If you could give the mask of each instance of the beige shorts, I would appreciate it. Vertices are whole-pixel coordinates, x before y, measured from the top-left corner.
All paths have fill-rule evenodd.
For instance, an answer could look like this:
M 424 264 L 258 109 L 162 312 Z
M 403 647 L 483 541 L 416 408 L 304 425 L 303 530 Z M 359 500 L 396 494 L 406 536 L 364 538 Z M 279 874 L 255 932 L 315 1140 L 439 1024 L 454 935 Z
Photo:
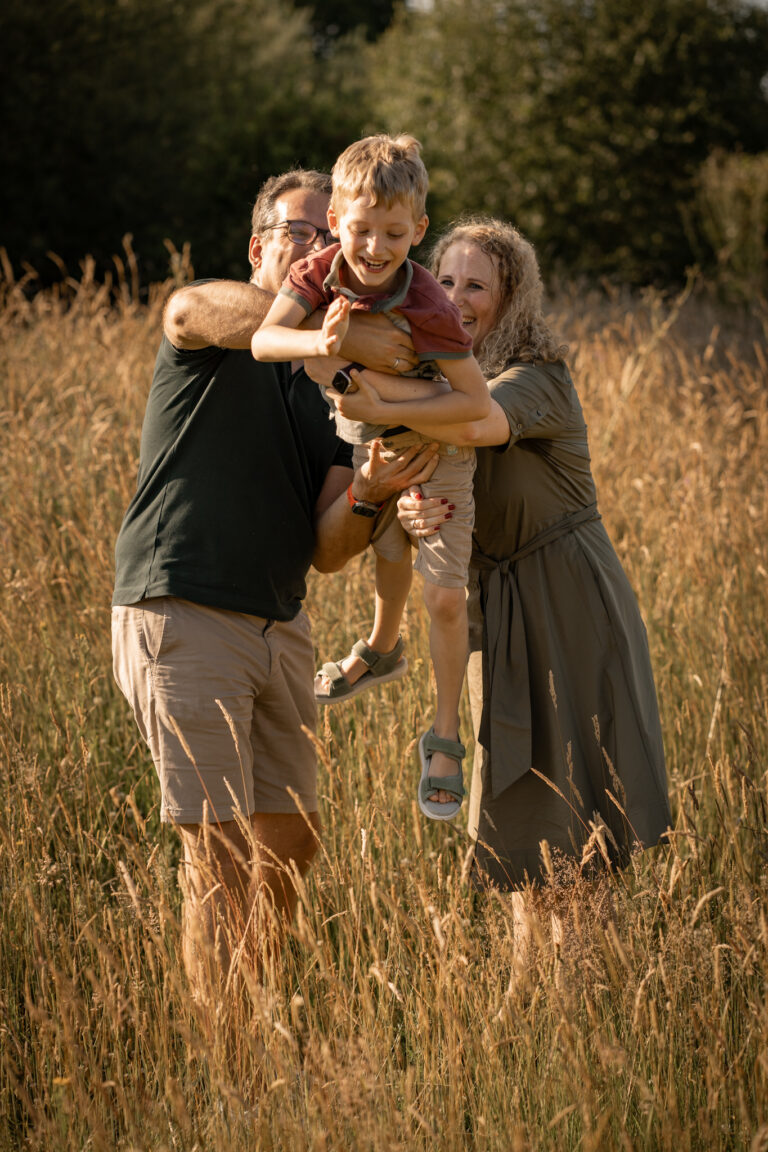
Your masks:
M 476 461 L 474 449 L 441 445 L 437 466 L 430 480 L 420 486 L 425 498 L 443 498 L 455 506 L 450 519 L 441 524 L 439 532 L 417 541 L 418 553 L 414 566 L 428 582 L 447 588 L 462 588 L 467 584 L 474 522 L 473 481 Z M 397 498 L 392 497 L 381 510 L 371 537 L 371 544 L 377 556 L 393 562 L 400 560 L 405 550 L 411 546 L 411 540 L 397 518 Z M 393 457 L 410 444 L 425 440 L 418 433 L 407 432 L 383 441 L 385 460 Z M 353 452 L 353 467 L 358 468 L 368 457 L 368 445 L 355 445 Z
M 113 670 L 117 683 L 131 705 L 140 730 L 151 751 L 162 790 L 161 820 L 181 824 L 202 824 L 207 803 L 208 820 L 228 821 L 238 813 L 295 813 L 298 808 L 288 789 L 294 790 L 304 811 L 317 811 L 315 750 L 302 725 L 314 733 L 316 717 L 313 683 L 315 663 L 308 618 L 302 613 L 290 623 L 272 622 L 247 614 L 216 609 L 172 597 L 159 597 L 112 609 Z

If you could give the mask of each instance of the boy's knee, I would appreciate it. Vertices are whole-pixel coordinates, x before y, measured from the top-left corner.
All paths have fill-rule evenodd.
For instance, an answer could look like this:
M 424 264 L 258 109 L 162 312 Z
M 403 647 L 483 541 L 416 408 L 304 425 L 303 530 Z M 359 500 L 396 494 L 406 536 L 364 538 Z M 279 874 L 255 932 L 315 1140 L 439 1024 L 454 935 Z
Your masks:
M 459 620 L 466 617 L 466 596 L 464 588 L 447 588 L 425 582 L 424 587 L 424 599 L 429 612 L 433 619 L 448 622 Z

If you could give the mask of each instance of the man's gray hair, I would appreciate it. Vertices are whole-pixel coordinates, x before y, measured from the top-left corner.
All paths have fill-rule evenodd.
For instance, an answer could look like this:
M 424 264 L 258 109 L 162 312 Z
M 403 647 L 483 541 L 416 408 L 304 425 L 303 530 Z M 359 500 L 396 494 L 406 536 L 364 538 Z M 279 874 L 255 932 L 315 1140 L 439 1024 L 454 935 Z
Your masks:
M 331 175 L 319 171 L 296 168 L 281 175 L 268 178 L 260 189 L 253 208 L 252 214 L 251 235 L 258 235 L 265 229 L 280 222 L 276 219 L 275 204 L 280 197 L 289 192 L 298 189 L 325 195 L 330 197 L 332 188 Z

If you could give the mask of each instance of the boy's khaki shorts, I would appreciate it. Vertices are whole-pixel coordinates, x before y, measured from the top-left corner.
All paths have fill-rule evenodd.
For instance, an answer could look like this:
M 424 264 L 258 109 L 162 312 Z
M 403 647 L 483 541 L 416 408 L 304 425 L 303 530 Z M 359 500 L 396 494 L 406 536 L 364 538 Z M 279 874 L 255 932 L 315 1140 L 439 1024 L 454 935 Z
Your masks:
M 268 621 L 248 614 L 215 609 L 173 597 L 159 597 L 112 609 L 113 668 L 116 681 L 132 707 L 141 733 L 149 746 L 161 784 L 161 820 L 181 824 L 232 821 L 237 813 L 295 813 L 298 807 L 289 790 L 296 792 L 300 807 L 307 812 L 317 811 L 315 750 L 302 725 L 314 733 L 316 716 L 313 686 L 314 658 L 308 619 L 303 613 L 289 623 Z
M 430 480 L 420 486 L 424 498 L 443 498 L 455 506 L 450 519 L 441 524 L 439 532 L 418 540 L 418 553 L 414 567 L 427 581 L 446 588 L 464 588 L 468 579 L 474 521 L 473 482 L 476 462 L 475 451 L 470 448 L 455 448 L 441 443 L 437 466 Z M 412 542 L 397 518 L 397 496 L 387 502 L 378 515 L 370 543 L 378 557 L 393 562 L 399 561 Z M 419 433 L 407 432 L 382 441 L 385 460 L 395 456 L 412 443 L 427 442 Z M 355 445 L 353 452 L 353 467 L 358 468 L 368 457 L 368 445 Z

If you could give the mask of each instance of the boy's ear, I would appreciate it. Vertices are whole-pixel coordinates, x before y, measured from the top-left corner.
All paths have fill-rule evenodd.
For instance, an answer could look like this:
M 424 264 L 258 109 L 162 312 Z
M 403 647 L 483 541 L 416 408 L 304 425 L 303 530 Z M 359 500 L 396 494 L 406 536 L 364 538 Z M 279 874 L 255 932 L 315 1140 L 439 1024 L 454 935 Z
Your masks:
M 327 218 L 329 229 L 333 234 L 334 236 L 338 236 L 337 225 L 338 227 L 338 221 L 337 216 L 333 207 L 329 206 L 327 212 Z
M 417 223 L 412 242 L 412 246 L 418 245 L 424 237 L 429 224 L 429 218 L 425 213 Z

